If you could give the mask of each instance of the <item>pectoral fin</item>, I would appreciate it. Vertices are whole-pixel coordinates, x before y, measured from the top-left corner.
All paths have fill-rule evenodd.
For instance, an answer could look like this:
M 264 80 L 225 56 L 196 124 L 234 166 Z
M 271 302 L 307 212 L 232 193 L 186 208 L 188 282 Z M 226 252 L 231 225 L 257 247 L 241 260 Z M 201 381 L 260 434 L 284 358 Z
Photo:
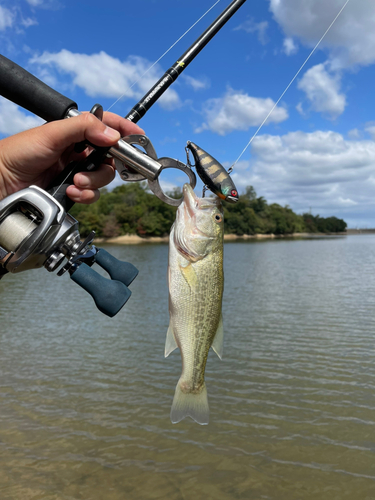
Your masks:
M 165 357 L 168 357 L 170 353 L 174 351 L 178 346 L 176 342 L 173 330 L 172 323 L 170 322 L 167 334 L 165 346 Z
M 220 316 L 219 324 L 214 339 L 212 346 L 212 348 L 221 360 L 222 359 L 223 349 L 223 345 L 224 335 L 223 326 L 222 313 Z
M 192 265 L 190 262 L 187 266 L 178 265 L 183 276 L 190 288 L 192 288 L 196 286 L 198 282 L 197 276 L 195 270 Z

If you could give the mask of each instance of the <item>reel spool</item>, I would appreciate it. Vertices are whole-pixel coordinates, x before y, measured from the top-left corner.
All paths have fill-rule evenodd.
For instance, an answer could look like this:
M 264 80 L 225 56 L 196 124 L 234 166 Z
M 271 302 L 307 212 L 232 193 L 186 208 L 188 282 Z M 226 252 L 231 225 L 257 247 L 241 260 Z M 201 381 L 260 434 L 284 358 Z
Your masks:
M 20 212 L 14 212 L 5 218 L 0 225 L 0 246 L 8 252 L 14 253 L 25 239 L 29 237 L 37 229 L 37 225 Z

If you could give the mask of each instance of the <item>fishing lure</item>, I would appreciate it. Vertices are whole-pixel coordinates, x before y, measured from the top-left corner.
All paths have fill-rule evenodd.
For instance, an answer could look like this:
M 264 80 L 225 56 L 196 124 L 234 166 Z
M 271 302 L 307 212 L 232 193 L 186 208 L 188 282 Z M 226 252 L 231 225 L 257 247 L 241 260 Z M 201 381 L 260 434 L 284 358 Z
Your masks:
M 238 192 L 234 183 L 229 174 L 221 164 L 217 160 L 191 141 L 188 141 L 186 146 L 187 158 L 187 162 L 190 167 L 189 152 L 190 150 L 195 160 L 195 167 L 199 176 L 205 185 L 210 190 L 221 199 L 231 203 L 236 203 L 238 200 Z

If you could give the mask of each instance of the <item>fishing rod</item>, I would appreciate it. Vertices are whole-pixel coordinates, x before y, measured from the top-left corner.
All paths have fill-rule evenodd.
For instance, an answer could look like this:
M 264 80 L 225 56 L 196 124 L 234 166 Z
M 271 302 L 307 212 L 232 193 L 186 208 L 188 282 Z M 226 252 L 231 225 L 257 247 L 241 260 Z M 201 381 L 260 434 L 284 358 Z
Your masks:
M 163 169 L 172 168 L 184 171 L 188 176 L 191 187 L 195 187 L 196 179 L 188 158 L 187 165 L 168 157 L 158 158 L 150 139 L 143 135 L 133 135 L 121 138 L 116 145 L 110 148 L 102 148 L 86 143 L 76 145 L 76 151 L 83 151 L 88 145 L 94 149 L 84 160 L 72 162 L 53 180 L 46 190 L 33 186 L 15 193 L 0 201 L 0 279 L 9 272 L 14 273 L 44 267 L 50 272 L 58 271 L 58 277 L 68 272 L 71 279 L 91 295 L 100 311 L 111 317 L 118 313 L 132 294 L 128 288 L 139 272 L 132 264 L 120 261 L 104 250 L 91 245 L 96 234 L 92 231 L 86 239 L 81 238 L 77 221 L 68 212 L 75 203 L 66 196 L 66 188 L 72 184 L 75 173 L 91 171 L 99 167 L 105 157 L 114 157 L 117 170 L 124 181 L 138 181 L 146 179 L 151 190 L 162 200 L 171 205 L 179 206 L 183 198 L 176 200 L 167 196 L 160 187 L 159 176 Z M 51 121 L 79 116 L 77 103 L 56 91 L 15 63 L 0 54 L 0 95 L 46 120 Z M 193 44 L 134 107 L 125 118 L 135 123 L 145 114 L 246 0 L 233 0 L 230 4 Z M 222 198 L 232 202 L 238 199 L 237 192 L 228 174 L 216 160 L 194 144 L 189 142 L 187 148 L 192 152 L 196 162 L 196 169 L 203 182 Z M 91 268 L 95 262 L 109 274 L 110 279 L 105 278 Z M 103 113 L 103 107 L 97 104 L 90 111 L 101 120 Z M 134 145 L 143 148 L 143 153 Z
M 126 116 L 127 119 L 135 123 L 139 121 L 153 105 L 179 76 L 207 44 L 220 30 L 226 23 L 247 0 L 233 0 L 232 2 L 202 34 L 184 53 L 165 73 L 158 81 L 132 109 Z

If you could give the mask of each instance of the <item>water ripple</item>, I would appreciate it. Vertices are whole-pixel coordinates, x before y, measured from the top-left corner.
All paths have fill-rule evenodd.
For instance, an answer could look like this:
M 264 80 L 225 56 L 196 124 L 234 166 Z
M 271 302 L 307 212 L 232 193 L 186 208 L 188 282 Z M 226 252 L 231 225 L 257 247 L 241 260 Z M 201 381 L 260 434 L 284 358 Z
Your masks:
M 375 477 L 373 427 L 375 423 L 375 343 L 373 314 L 375 299 L 375 237 L 355 236 L 346 238 L 227 244 L 225 250 L 224 328 L 226 337 L 223 362 L 211 353 L 206 368 L 211 415 L 210 426 L 201 427 L 188 420 L 173 427 L 168 418 L 175 386 L 181 371 L 181 359 L 177 352 L 165 360 L 163 355 L 165 336 L 168 325 L 168 302 L 166 281 L 167 245 L 109 248 L 117 257 L 134 263 L 142 271 L 132 286 L 133 295 L 123 312 L 111 320 L 101 315 L 71 281 L 40 271 L 5 277 L 0 283 L 0 496 L 1 500 L 69 499 L 112 500 L 206 498 L 221 500 L 252 499 L 296 500 L 372 498 Z

